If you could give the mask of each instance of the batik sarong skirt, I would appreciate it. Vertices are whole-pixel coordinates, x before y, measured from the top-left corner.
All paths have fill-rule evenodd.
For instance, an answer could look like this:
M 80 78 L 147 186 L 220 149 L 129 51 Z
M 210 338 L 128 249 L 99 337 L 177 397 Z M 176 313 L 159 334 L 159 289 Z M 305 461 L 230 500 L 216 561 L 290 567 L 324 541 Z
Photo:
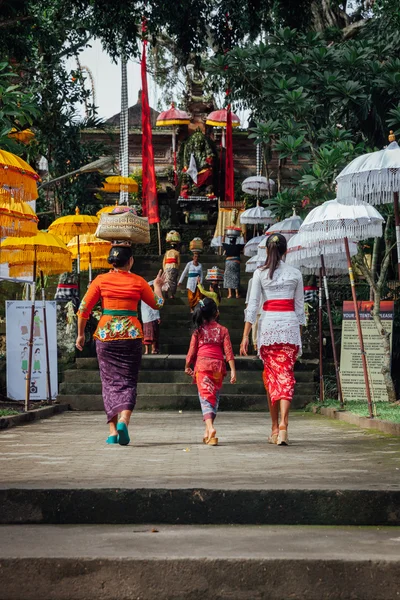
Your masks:
M 177 268 L 170 268 L 166 267 L 164 271 L 165 277 L 165 288 L 171 295 L 175 295 L 177 290 L 178 277 L 179 271 Z
M 96 339 L 96 351 L 99 364 L 104 406 L 108 422 L 124 410 L 133 410 L 136 403 L 138 375 L 142 358 L 142 338 L 131 340 L 117 340 L 105 342 Z
M 286 343 L 277 343 L 267 346 L 261 346 L 260 351 L 260 356 L 264 364 L 263 379 L 264 385 L 272 403 L 282 400 L 292 401 L 295 386 L 294 367 L 300 349 L 297 345 Z
M 225 265 L 224 280 L 224 289 L 239 289 L 240 285 L 240 259 L 230 259 L 226 261 Z
M 204 421 L 208 419 L 215 419 L 218 410 L 219 404 L 220 391 L 223 382 L 224 374 L 221 367 L 221 370 L 197 371 L 195 375 L 195 380 L 197 385 L 199 398 Z
M 155 320 L 147 323 L 143 323 L 143 343 L 147 345 L 156 344 L 156 350 L 158 350 L 159 335 L 160 327 L 158 321 L 159 320 Z
M 198 303 L 202 297 L 200 291 L 196 285 L 196 287 L 195 292 L 193 292 L 189 289 L 187 290 L 188 296 L 188 300 L 190 309 L 193 310 Z

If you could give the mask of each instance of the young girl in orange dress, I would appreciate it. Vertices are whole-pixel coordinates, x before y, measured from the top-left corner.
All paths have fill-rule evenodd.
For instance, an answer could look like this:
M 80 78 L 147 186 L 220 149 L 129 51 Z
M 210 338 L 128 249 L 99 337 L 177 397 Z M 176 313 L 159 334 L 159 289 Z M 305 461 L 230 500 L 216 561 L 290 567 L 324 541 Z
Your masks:
M 214 423 L 218 411 L 220 390 L 226 373 L 226 362 L 229 363 L 231 374 L 230 380 L 232 384 L 236 382 L 236 371 L 233 351 L 228 330 L 217 322 L 218 310 L 216 303 L 211 298 L 203 298 L 195 307 L 193 315 L 193 321 L 195 329 L 192 335 L 189 351 L 186 358 L 185 373 L 193 377 L 197 385 L 201 408 L 206 428 L 203 439 L 204 443 L 214 446 L 218 445 Z

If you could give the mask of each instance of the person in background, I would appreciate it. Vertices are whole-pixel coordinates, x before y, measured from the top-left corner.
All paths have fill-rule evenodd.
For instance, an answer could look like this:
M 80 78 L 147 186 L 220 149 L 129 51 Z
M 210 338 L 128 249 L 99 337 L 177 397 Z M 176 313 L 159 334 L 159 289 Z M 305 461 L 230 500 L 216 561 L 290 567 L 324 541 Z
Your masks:
M 303 280 L 299 270 L 286 264 L 282 260 L 286 253 L 287 245 L 285 237 L 280 234 L 272 234 L 267 240 L 267 259 L 264 267 L 258 268 L 254 273 L 249 302 L 246 311 L 246 320 L 240 350 L 241 355 L 247 356 L 248 350 L 250 329 L 256 321 L 261 302 L 263 307 L 258 326 L 258 352 L 264 364 L 263 379 L 267 394 L 272 424 L 272 433 L 268 440 L 271 444 L 288 445 L 288 430 L 289 409 L 294 393 L 295 380 L 294 375 L 294 366 L 297 358 L 301 352 L 301 329 L 305 322 Z
M 166 281 L 160 270 L 154 281 L 154 292 L 143 278 L 131 272 L 134 260 L 131 246 L 119 244 L 111 247 L 108 259 L 113 268 L 109 272 L 97 276 L 90 285 L 80 305 L 78 313 L 78 333 L 76 341 L 76 348 L 82 351 L 85 341 L 84 335 L 86 323 L 97 302 L 101 301 L 102 314 L 95 332 L 97 358 L 99 363 L 103 400 L 110 431 L 106 444 L 128 445 L 130 441 L 128 426 L 136 401 L 138 376 L 142 358 L 142 342 L 143 334 L 137 311 L 138 302 L 143 299 L 152 309 L 157 310 L 163 306 L 162 287 Z
M 226 257 L 224 279 L 224 288 L 229 290 L 228 291 L 227 299 L 233 298 L 233 291 L 234 289 L 236 298 L 240 297 L 239 291 L 240 285 L 240 269 L 241 253 L 244 247 L 244 244 L 238 244 L 237 239 L 240 234 L 240 230 L 232 229 L 227 229 L 227 235 L 228 243 L 223 243 L 222 246 Z
M 170 249 L 167 250 L 164 256 L 163 263 L 163 268 L 165 275 L 165 280 L 166 280 L 164 288 L 166 292 L 166 298 L 169 295 L 173 299 L 176 293 L 180 266 L 180 259 L 179 244 L 181 239 L 179 233 L 173 230 L 166 235 L 166 240 L 170 245 Z
M 222 298 L 221 294 L 218 281 L 210 282 L 209 290 L 207 291 L 200 282 L 199 278 L 198 280 L 197 286 L 200 292 L 202 298 L 204 297 L 211 298 L 215 302 L 218 308 Z
M 160 315 L 159 310 L 152 309 L 151 307 L 142 300 L 141 303 L 141 313 L 143 325 L 143 343 L 145 347 L 145 355 L 149 355 L 149 349 L 151 346 L 151 354 L 158 354 L 159 352 Z M 154 282 L 150 281 L 148 286 L 152 287 Z
M 193 312 L 194 309 L 201 297 L 200 291 L 199 291 L 197 286 L 198 278 L 200 278 L 200 284 L 203 280 L 203 271 L 202 266 L 199 262 L 199 254 L 195 252 L 193 254 L 193 260 L 188 262 L 184 270 L 181 275 L 178 284 L 178 288 L 183 282 L 186 276 L 187 278 L 187 287 L 188 299 L 191 312 Z
M 262 305 L 260 304 L 259 311 L 255 322 L 252 326 L 251 330 L 252 334 L 252 340 L 253 348 L 256 354 L 258 349 L 257 342 L 258 326 L 259 318 L 261 314 L 262 310 Z M 245 312 L 244 310 L 245 318 L 246 322 L 246 311 L 250 298 L 253 279 L 252 277 L 248 283 L 248 285 L 245 303 Z
M 216 303 L 211 298 L 205 298 L 200 300 L 194 311 L 193 316 L 194 331 L 191 339 L 189 351 L 186 358 L 185 373 L 192 377 L 197 385 L 203 419 L 206 426 L 203 441 L 206 444 L 214 446 L 218 445 L 214 423 L 218 411 L 220 391 L 226 372 L 226 361 L 230 365 L 231 375 L 230 380 L 232 384 L 236 383 L 236 371 L 233 351 L 228 330 L 217 322 L 218 310 Z

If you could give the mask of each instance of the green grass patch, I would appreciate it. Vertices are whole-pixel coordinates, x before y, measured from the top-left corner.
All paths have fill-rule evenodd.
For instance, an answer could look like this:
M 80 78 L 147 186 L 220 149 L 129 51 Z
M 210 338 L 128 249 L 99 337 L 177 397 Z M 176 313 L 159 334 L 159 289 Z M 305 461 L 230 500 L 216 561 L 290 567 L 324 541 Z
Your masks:
M 396 423 L 400 423 L 400 405 L 394 405 L 388 402 L 376 402 L 373 404 L 374 410 L 374 414 L 376 418 Z M 356 401 L 349 401 L 345 403 L 345 411 L 355 414 L 359 416 L 368 417 L 369 415 L 368 407 L 366 402 Z M 314 407 L 318 408 L 325 407 L 340 409 L 340 405 L 338 400 L 330 399 L 326 399 L 323 403 L 315 402 L 308 404 L 305 410 L 311 413 Z
M 20 413 L 19 412 L 18 410 L 10 409 L 0 409 L 0 417 L 16 415 Z

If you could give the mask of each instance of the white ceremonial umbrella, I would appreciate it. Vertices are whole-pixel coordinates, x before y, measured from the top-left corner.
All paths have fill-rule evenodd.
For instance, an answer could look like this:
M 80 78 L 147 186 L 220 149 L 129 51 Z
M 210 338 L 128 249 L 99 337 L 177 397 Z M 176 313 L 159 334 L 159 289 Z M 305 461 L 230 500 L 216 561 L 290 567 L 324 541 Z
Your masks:
M 275 182 L 272 180 L 260 175 L 255 175 L 257 176 L 252 176 L 245 179 L 242 184 L 242 191 L 247 194 L 261 196 L 272 196 L 275 185 Z
M 383 218 L 375 208 L 367 204 L 347 206 L 340 203 L 336 200 L 328 201 L 312 210 L 305 219 L 299 231 L 299 241 L 302 246 L 311 246 L 318 243 L 329 241 L 343 241 L 346 255 L 356 320 L 368 405 L 370 417 L 373 418 L 372 402 L 367 362 L 356 294 L 354 277 L 352 268 L 349 239 L 354 240 L 361 240 L 370 237 L 378 237 L 382 235 Z
M 300 239 L 301 235 L 297 234 L 289 240 L 287 249 L 286 260 L 286 264 L 294 266 L 300 269 L 303 273 L 319 275 L 319 326 L 320 374 L 320 400 L 323 401 L 323 356 L 322 305 L 322 282 L 324 287 L 332 346 L 333 355 L 338 393 L 341 408 L 344 407 L 343 395 L 340 376 L 339 363 L 337 356 L 327 276 L 326 273 L 326 266 L 333 275 L 346 273 L 348 269 L 345 244 L 343 240 L 329 240 L 318 242 L 308 246 L 303 246 Z M 349 242 L 349 248 L 351 256 L 357 255 L 357 244 L 354 242 Z
M 267 236 L 278 233 L 282 234 L 286 238 L 287 242 L 291 237 L 297 233 L 299 229 L 303 222 L 300 216 L 297 215 L 294 211 L 292 216 L 287 218 L 280 222 L 274 224 L 270 226 L 266 233 Z
M 347 165 L 336 178 L 337 184 L 337 200 L 344 204 L 355 204 L 361 201 L 374 205 L 393 203 L 394 207 L 398 261 L 398 271 L 400 280 L 400 218 L 399 203 L 400 181 L 400 149 L 392 130 L 389 136 L 389 145 L 382 150 L 362 155 L 356 158 Z
M 256 236 L 250 239 L 245 245 L 244 252 L 244 256 L 252 257 L 256 256 L 258 248 L 258 246 L 262 240 L 266 237 L 264 233 L 263 235 Z
M 245 272 L 250 273 L 254 273 L 256 269 L 260 266 L 258 262 L 258 258 L 257 255 L 255 255 L 247 261 L 246 262 Z
M 266 209 L 258 205 L 254 207 L 246 210 L 240 215 L 240 223 L 243 224 L 259 224 L 259 223 L 267 225 L 274 223 L 275 219 L 271 211 Z

